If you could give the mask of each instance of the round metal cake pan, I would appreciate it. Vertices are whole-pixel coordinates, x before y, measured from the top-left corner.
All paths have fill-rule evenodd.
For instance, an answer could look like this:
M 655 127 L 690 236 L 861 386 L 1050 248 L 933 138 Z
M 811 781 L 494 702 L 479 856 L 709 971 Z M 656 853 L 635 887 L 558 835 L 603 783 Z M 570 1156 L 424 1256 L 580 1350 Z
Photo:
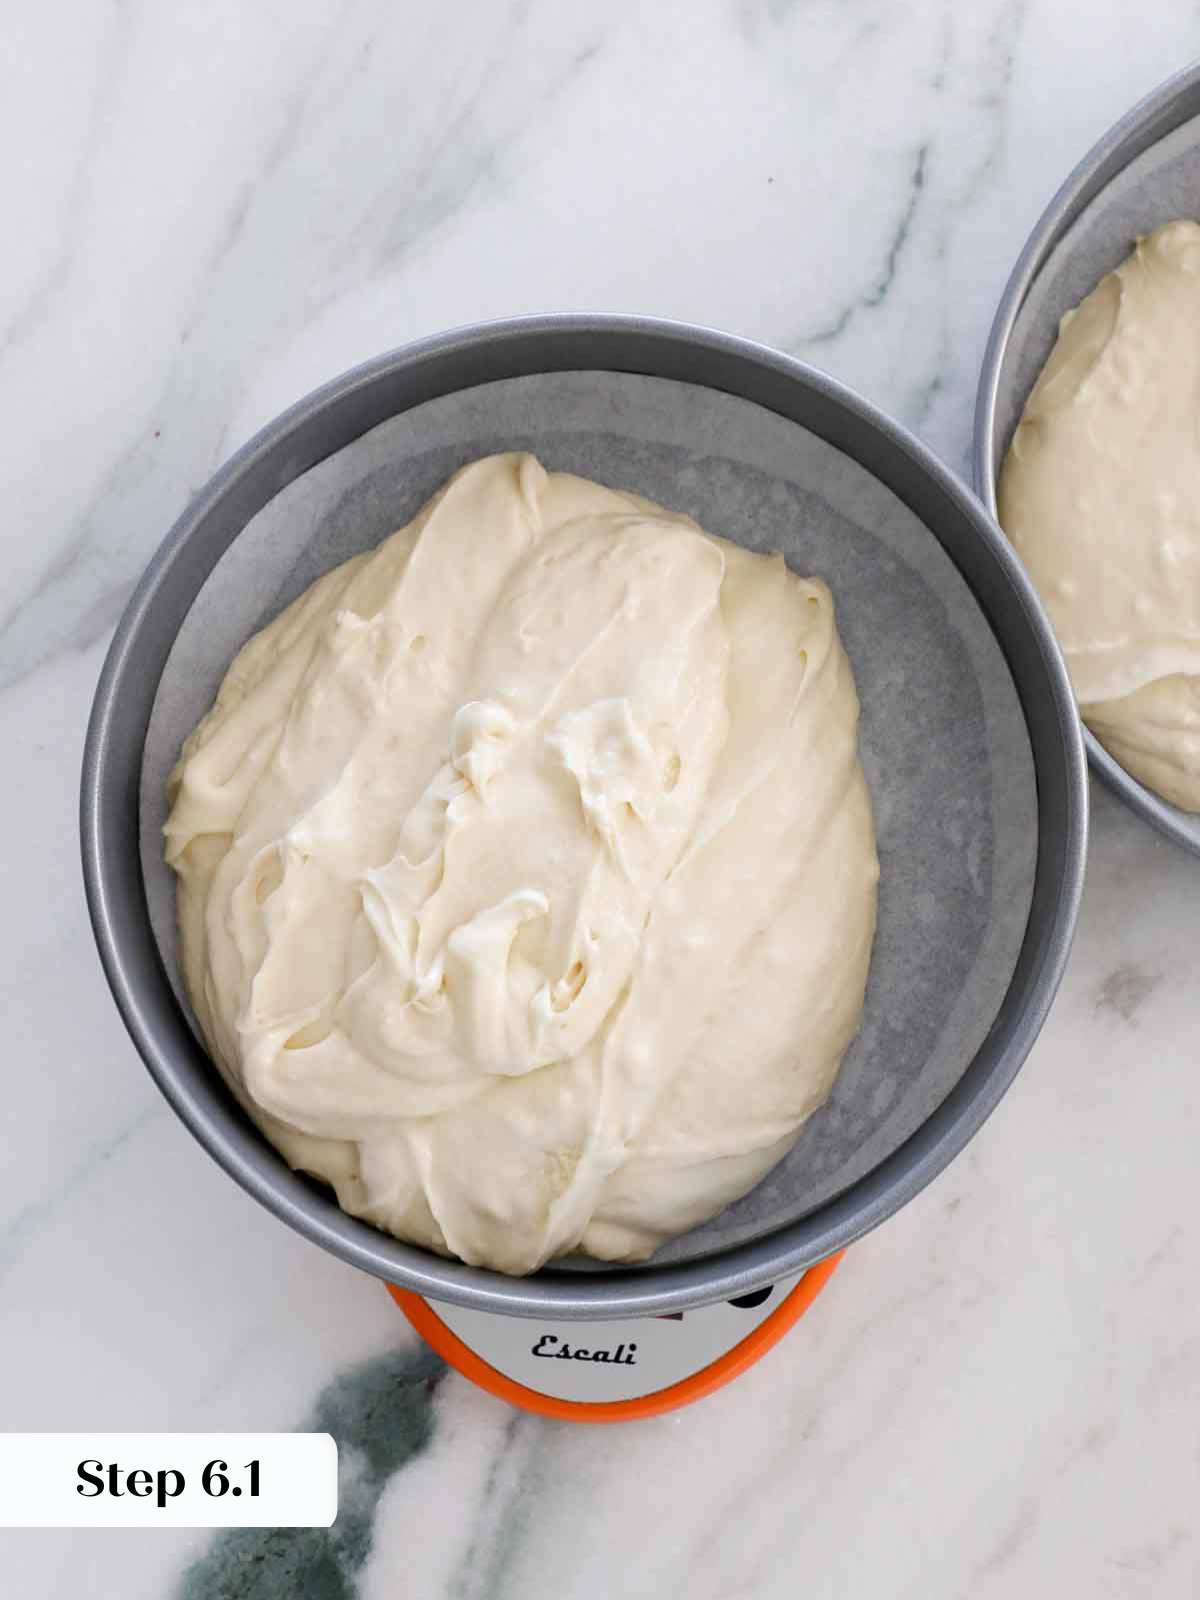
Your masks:
M 1123 260 L 1135 243 L 1134 235 L 1186 214 L 1200 220 L 1200 62 L 1164 82 L 1117 122 L 1076 166 L 1046 207 L 1023 249 L 1004 290 L 987 343 L 978 392 L 974 433 L 973 466 L 977 490 L 993 518 L 997 515 L 997 476 L 1029 392 L 1057 337 L 1059 317 Z M 1200 855 L 1200 816 L 1171 805 L 1127 772 L 1085 726 L 1084 737 L 1089 762 L 1096 775 L 1142 817 L 1175 842 Z M 1197 176 L 1193 185 L 1186 168 L 1171 181 L 1143 185 L 1140 202 L 1112 208 L 1111 221 L 1098 211 L 1116 183 L 1136 181 L 1133 164 L 1194 122 Z M 1055 271 L 1063 291 L 1047 297 L 1036 318 L 1022 320 L 1046 274 Z M 1123 220 L 1133 213 L 1133 228 Z
M 715 332 L 662 321 L 586 315 L 520 319 L 443 334 L 358 367 L 302 401 L 260 433 L 217 474 L 176 524 L 147 569 L 118 627 L 101 675 L 86 741 L 81 790 L 82 857 L 89 908 L 105 973 L 131 1037 L 165 1096 L 198 1140 L 238 1183 L 292 1228 L 355 1266 L 434 1299 L 506 1314 L 590 1318 L 661 1314 L 734 1297 L 809 1266 L 858 1238 L 899 1209 L 954 1158 L 1004 1095 L 1040 1030 L 1064 969 L 1079 908 L 1087 831 L 1086 769 L 1078 719 L 1061 655 L 1032 587 L 996 526 L 967 488 L 918 441 L 833 380 L 779 353 Z M 950 1092 L 902 1145 L 850 1187 L 797 1221 L 702 1260 L 603 1270 L 544 1270 L 521 1280 L 444 1259 L 400 1242 L 343 1213 L 322 1189 L 293 1172 L 238 1109 L 189 1027 L 164 968 L 148 914 L 139 855 L 139 775 L 157 685 L 178 631 L 209 573 L 251 518 L 299 475 L 386 420 L 426 402 L 499 379 L 591 370 L 671 379 L 740 397 L 801 426 L 858 463 L 920 519 L 969 587 L 1004 655 L 1026 724 L 1037 790 L 1037 843 L 1030 908 L 1016 962 L 994 1022 Z

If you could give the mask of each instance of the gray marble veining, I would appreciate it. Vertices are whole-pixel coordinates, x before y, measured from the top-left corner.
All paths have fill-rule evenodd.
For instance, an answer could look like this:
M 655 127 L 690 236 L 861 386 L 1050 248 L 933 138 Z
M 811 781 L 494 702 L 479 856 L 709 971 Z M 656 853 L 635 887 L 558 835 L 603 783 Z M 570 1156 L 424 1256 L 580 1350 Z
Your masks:
M 1200 1237 L 1191 1225 L 1200 1139 L 1198 882 L 1194 864 L 1099 793 L 1082 923 L 1064 989 L 1018 1085 L 962 1158 L 917 1201 L 851 1252 L 827 1291 L 783 1344 L 736 1383 L 688 1412 L 603 1431 L 520 1418 L 425 1357 L 380 1287 L 300 1242 L 233 1188 L 176 1124 L 135 1059 L 98 973 L 78 881 L 75 808 L 80 740 L 105 640 L 133 580 L 188 496 L 254 430 L 315 384 L 390 344 L 482 317 L 564 308 L 639 311 L 721 326 L 811 358 L 920 431 L 956 467 L 967 461 L 975 380 L 992 309 L 1027 230 L 1066 171 L 1113 119 L 1200 48 L 1200 18 L 1188 0 L 1129 10 L 1103 0 L 1083 14 L 1054 0 L 861 0 L 845 5 L 738 0 L 398 7 L 376 0 L 215 1 L 200 8 L 85 0 L 14 11 L 1 72 L 6 226 L 0 277 L 0 492 L 6 513 L 0 576 L 0 739 L 8 761 L 0 990 L 8 1066 L 0 1148 L 0 1427 L 10 1430 L 280 1428 L 331 1418 L 356 1474 L 343 1544 L 178 1532 L 0 1535 L 6 1593 L 41 1600 L 91 1593 L 133 1600 L 314 1599 L 577 1600 L 686 1594 L 694 1600 L 885 1595 L 891 1600 L 1083 1595 L 1184 1600 L 1200 1591 L 1195 1509 L 1200 1491 Z

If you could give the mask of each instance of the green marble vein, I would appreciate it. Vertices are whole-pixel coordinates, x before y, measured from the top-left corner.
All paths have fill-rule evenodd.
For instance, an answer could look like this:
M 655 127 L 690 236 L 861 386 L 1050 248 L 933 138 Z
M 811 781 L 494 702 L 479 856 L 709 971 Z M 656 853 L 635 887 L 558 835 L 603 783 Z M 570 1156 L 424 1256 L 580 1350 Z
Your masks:
M 209 1549 L 182 1574 L 175 1593 L 180 1600 L 355 1600 L 358 1577 L 370 1552 L 376 1506 L 388 1478 L 426 1449 L 434 1433 L 433 1397 L 446 1369 L 441 1361 L 424 1346 L 379 1356 L 338 1376 L 321 1394 L 299 1431 L 331 1432 L 339 1446 L 339 1514 L 330 1529 L 237 1529 L 218 1534 Z

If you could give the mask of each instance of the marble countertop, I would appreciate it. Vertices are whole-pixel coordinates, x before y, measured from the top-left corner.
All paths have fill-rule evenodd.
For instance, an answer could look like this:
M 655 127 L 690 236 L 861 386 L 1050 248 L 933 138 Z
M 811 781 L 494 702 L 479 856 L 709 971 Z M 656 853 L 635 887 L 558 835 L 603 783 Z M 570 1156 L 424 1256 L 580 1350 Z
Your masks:
M 965 469 L 977 372 L 992 308 L 1027 230 L 1064 173 L 1119 113 L 1200 50 L 1200 18 L 1190 0 L 1087 8 L 1035 0 L 551 4 L 551 0 L 418 7 L 342 0 L 155 6 L 144 0 L 53 1 L 13 12 L 0 79 L 6 186 L 0 286 L 0 504 L 0 747 L 7 749 L 0 1001 L 8 1030 L 0 1140 L 0 1427 L 9 1430 L 333 1429 L 350 1469 L 333 1532 L 215 1534 L 175 1531 L 0 1534 L 6 1596 L 205 1600 L 690 1596 L 702 1600 L 826 1597 L 1181 1597 L 1200 1593 L 1200 1189 L 1200 866 L 1098 792 L 1083 920 L 1062 995 L 1018 1083 L 966 1153 L 917 1201 L 853 1249 L 821 1300 L 780 1346 L 736 1384 L 684 1413 L 601 1431 L 515 1414 L 443 1368 L 409 1333 L 380 1286 L 293 1236 L 233 1186 L 183 1130 L 137 1062 L 93 956 L 77 867 L 76 792 L 81 735 L 107 638 L 140 568 L 193 489 L 252 431 L 315 384 L 381 349 L 457 322 L 540 309 L 627 309 L 710 323 L 799 353 L 859 388 Z

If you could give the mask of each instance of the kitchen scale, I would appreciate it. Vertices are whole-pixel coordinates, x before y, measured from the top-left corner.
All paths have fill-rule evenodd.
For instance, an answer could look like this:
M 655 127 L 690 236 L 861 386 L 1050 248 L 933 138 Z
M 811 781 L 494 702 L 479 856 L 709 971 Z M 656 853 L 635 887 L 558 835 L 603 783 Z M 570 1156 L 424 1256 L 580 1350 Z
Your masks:
M 845 1253 L 838 1252 L 805 1271 L 732 1300 L 664 1316 L 582 1321 L 517 1317 L 436 1303 L 390 1283 L 386 1287 L 416 1331 L 446 1362 L 478 1386 L 519 1408 L 561 1419 L 582 1422 L 618 1422 L 657 1415 L 699 1400 L 738 1376 L 774 1346 L 812 1304 Z

